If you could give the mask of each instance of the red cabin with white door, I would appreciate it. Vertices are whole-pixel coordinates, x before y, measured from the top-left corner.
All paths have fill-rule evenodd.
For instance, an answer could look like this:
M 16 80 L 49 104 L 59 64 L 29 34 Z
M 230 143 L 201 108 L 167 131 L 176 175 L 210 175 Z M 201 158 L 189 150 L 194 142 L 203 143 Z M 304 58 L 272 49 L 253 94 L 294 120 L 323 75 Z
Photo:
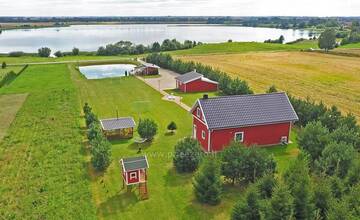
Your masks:
M 208 98 L 205 94 L 204 98 L 200 99 L 196 102 L 191 110 L 193 117 L 193 137 L 199 141 L 205 152 L 215 152 L 223 150 L 227 146 L 234 141 L 242 143 L 247 146 L 251 145 L 268 146 L 288 143 L 292 124 L 299 119 L 285 93 L 272 93 L 270 94 L 248 95 L 226 96 L 214 98 Z
M 147 180 L 147 170 L 149 167 L 148 163 L 147 158 L 146 156 L 139 156 L 141 157 L 124 158 L 120 160 L 120 162 L 122 169 L 122 174 L 123 180 L 126 185 L 130 185 L 134 184 L 145 183 Z

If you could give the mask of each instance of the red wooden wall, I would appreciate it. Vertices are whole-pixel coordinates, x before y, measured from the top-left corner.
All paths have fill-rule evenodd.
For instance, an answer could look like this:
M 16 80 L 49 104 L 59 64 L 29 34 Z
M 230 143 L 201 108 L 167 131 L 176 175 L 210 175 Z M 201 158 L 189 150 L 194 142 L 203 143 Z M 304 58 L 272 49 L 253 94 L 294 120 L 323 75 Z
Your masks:
M 180 91 L 185 92 L 204 92 L 217 91 L 218 89 L 218 84 L 207 82 L 200 79 L 185 83 L 187 84 L 181 84 L 178 82 L 177 81 L 177 86 Z

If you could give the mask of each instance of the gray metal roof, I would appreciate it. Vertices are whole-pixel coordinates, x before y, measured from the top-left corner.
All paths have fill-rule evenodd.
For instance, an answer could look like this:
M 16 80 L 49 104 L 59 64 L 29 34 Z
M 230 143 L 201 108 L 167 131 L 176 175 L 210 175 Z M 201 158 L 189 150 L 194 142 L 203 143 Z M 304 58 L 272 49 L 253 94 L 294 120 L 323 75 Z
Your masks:
M 134 170 L 143 169 L 149 168 L 148 161 L 146 156 L 138 156 L 140 157 L 123 158 L 120 162 L 120 164 L 121 162 L 123 167 L 126 172 Z
M 214 129 L 238 127 L 265 124 L 277 123 L 282 122 L 297 121 L 298 117 L 286 94 L 287 93 L 273 93 L 269 94 L 249 95 L 224 96 L 215 98 L 199 99 L 197 103 L 199 103 L 202 110 L 209 129 Z
M 199 73 L 195 72 L 197 71 L 191 71 L 193 72 L 186 73 L 175 78 L 177 80 L 183 83 L 184 83 L 198 79 L 203 77 L 203 75 Z
M 120 118 L 102 119 L 100 121 L 102 127 L 104 131 L 115 130 L 120 129 L 131 128 L 135 127 L 135 122 L 133 118 L 131 117 L 124 117 Z

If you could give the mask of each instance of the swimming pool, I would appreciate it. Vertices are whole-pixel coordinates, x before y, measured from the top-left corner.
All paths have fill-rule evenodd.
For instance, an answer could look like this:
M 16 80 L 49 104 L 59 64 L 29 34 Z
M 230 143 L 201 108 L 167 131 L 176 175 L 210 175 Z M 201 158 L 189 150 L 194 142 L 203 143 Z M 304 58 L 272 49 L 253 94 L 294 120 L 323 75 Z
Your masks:
M 125 72 L 130 73 L 137 66 L 130 64 L 112 64 L 108 65 L 99 65 L 83 66 L 79 67 L 80 72 L 88 79 L 100 79 L 105 78 L 120 77 L 125 76 Z

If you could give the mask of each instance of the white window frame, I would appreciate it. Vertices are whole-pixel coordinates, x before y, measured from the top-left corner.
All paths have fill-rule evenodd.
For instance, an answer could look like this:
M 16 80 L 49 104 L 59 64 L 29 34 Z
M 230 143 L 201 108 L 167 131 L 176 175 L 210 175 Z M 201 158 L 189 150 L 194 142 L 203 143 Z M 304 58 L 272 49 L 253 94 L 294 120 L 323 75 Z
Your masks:
M 198 106 L 196 114 L 198 118 L 201 118 L 201 112 L 199 107 Z
M 139 178 L 137 176 L 137 172 L 130 172 L 130 173 L 129 177 L 130 175 L 130 180 Z
M 193 129 L 193 135 L 196 140 L 197 136 L 197 127 L 195 123 L 193 127 L 194 131 Z
M 202 139 L 205 140 L 206 136 L 206 134 L 204 130 L 202 130 Z
M 244 132 L 236 132 L 234 135 L 234 141 L 237 142 L 242 143 L 244 140 Z M 242 138 L 239 142 L 237 139 L 237 135 L 240 134 L 242 135 Z

